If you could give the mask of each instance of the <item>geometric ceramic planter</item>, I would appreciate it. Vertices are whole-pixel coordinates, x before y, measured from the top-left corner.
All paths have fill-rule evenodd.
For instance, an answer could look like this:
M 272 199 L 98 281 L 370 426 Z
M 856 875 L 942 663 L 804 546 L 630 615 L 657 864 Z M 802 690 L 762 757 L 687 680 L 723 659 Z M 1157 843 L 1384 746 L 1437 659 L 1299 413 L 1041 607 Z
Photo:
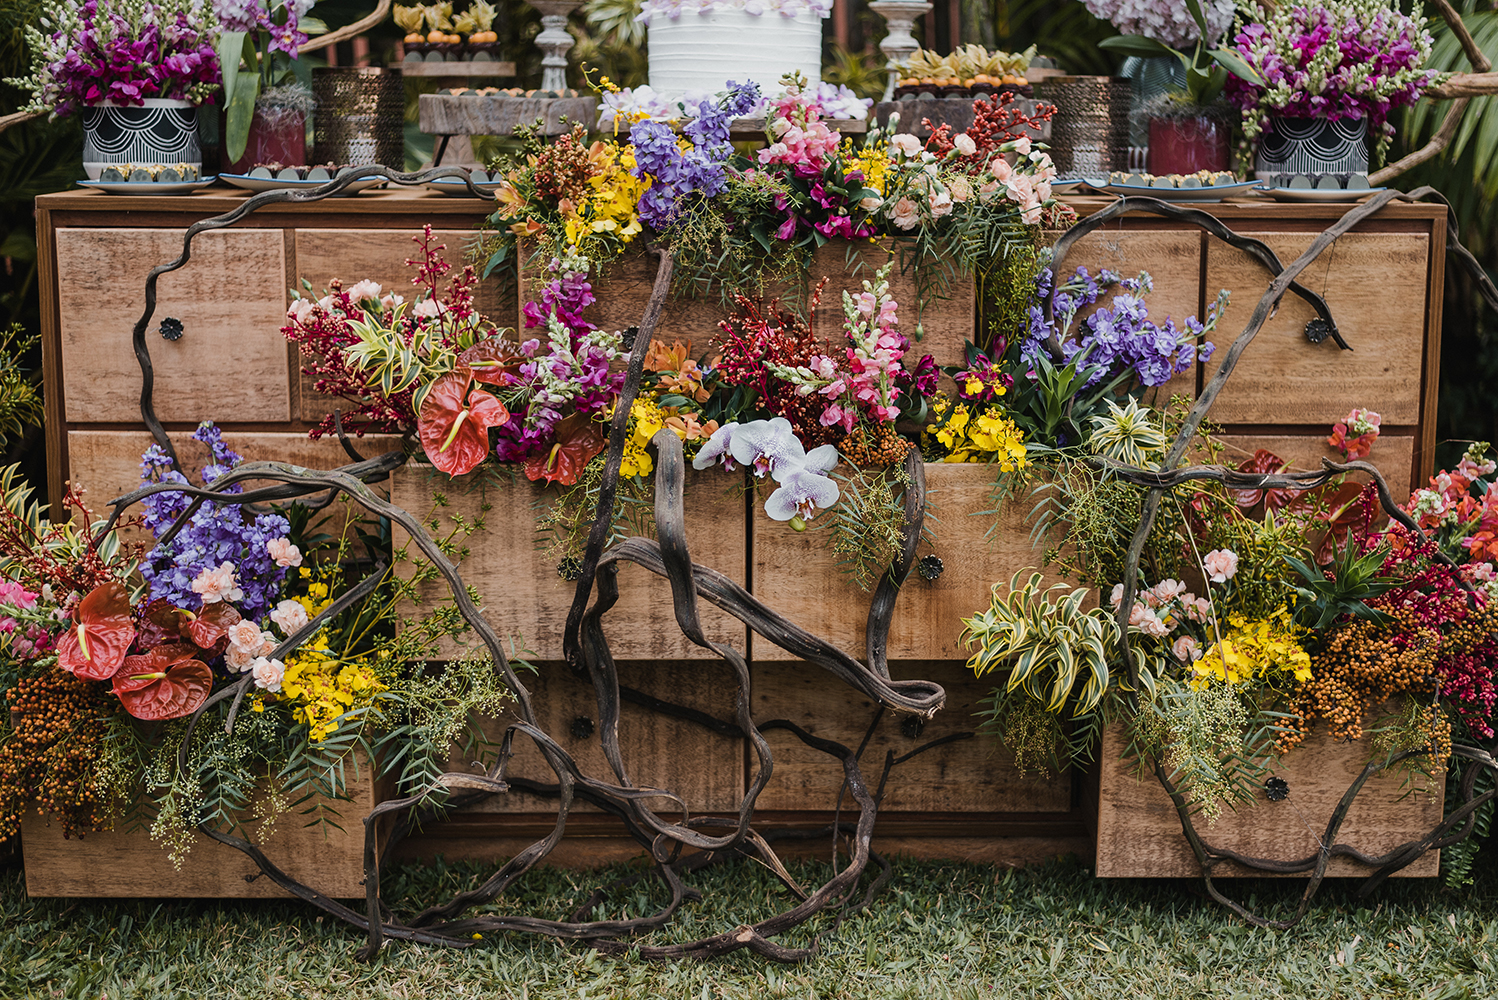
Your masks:
M 198 108 L 184 100 L 146 99 L 141 106 L 125 106 L 106 101 L 83 108 L 82 117 L 84 132 L 83 165 L 89 179 L 97 180 L 105 166 L 120 164 L 184 164 L 202 168 L 202 155 L 198 140 Z

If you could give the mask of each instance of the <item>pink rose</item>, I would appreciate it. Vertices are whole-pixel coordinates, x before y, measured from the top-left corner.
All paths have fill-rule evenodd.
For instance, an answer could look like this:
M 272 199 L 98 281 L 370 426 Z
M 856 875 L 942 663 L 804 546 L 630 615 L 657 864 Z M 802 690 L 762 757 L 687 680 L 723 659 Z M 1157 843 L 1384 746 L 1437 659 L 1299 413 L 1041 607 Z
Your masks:
M 285 536 L 267 541 L 267 552 L 280 568 L 298 567 L 302 564 L 303 558 L 298 546 L 294 545 Z
M 216 569 L 204 568 L 191 583 L 191 589 L 201 596 L 204 605 L 221 601 L 238 601 L 243 599 L 243 592 L 235 583 L 235 568 L 233 563 L 224 562 Z
M 1014 142 L 1014 151 L 1023 156 L 1028 156 L 1032 150 L 1032 141 L 1028 135 L 1024 135 Z
M 358 282 L 348 289 L 348 297 L 350 302 L 357 305 L 369 300 L 379 300 L 381 296 L 382 286 L 377 282 L 365 279 Z
M 225 659 L 228 666 L 235 671 L 242 673 L 249 669 L 256 658 L 255 654 L 231 643 L 225 653 Z
M 315 307 L 315 303 L 311 299 L 297 298 L 292 302 L 287 311 L 287 318 L 296 323 L 305 323 Z
M 304 606 L 295 600 L 282 600 L 271 612 L 270 617 L 272 622 L 280 628 L 285 635 L 289 636 L 306 625 L 310 619 Z
M 251 669 L 254 679 L 255 686 L 271 693 L 279 693 L 286 666 L 279 660 L 261 657 L 254 660 Z
M 892 208 L 892 220 L 896 227 L 905 230 L 913 229 L 919 223 L 918 206 L 910 197 L 901 197 Z
M 923 144 L 915 135 L 903 133 L 891 137 L 889 144 L 907 156 L 917 155 L 923 149 Z
M 1172 645 L 1172 654 L 1184 663 L 1189 663 L 1193 662 L 1202 655 L 1197 639 L 1189 635 L 1182 635 Z
M 960 133 L 952 138 L 953 145 L 957 152 L 965 157 L 976 153 L 976 144 L 972 138 L 965 133 Z
M 1237 572 L 1239 559 L 1236 553 L 1229 549 L 1212 550 L 1203 557 L 1203 567 L 1211 581 L 1215 583 L 1224 583 L 1231 579 Z
M 229 628 L 228 637 L 232 646 L 243 650 L 249 653 L 257 653 L 261 644 L 261 628 L 255 623 L 244 619 Z
M 973 188 L 967 178 L 959 176 L 952 179 L 948 186 L 951 198 L 954 202 L 961 203 L 968 201 L 973 195 Z

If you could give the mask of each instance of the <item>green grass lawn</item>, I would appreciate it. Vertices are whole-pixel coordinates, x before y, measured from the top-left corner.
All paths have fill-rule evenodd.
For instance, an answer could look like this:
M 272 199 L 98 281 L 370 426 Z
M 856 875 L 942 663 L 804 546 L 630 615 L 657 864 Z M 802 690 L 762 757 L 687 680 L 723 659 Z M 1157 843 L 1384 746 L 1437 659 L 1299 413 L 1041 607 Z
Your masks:
M 898 860 L 894 881 L 870 911 L 844 924 L 814 961 L 789 967 L 741 954 L 710 964 L 656 964 L 531 937 L 499 937 L 462 952 L 393 943 L 372 966 L 354 960 L 359 935 L 296 904 L 145 901 L 121 903 L 27 899 L 18 866 L 0 872 L 0 998 L 104 1000 L 187 998 L 563 998 L 986 997 L 1103 998 L 1190 997 L 1498 997 L 1498 864 L 1480 859 L 1476 884 L 1458 892 L 1425 880 L 1391 884 L 1363 903 L 1340 883 L 1324 888 L 1307 920 L 1290 932 L 1253 929 L 1203 897 L 1192 882 L 1100 882 L 1066 859 L 1030 870 Z M 706 896 L 650 942 L 683 941 L 762 918 L 787 904 L 780 885 L 749 861 L 695 875 Z M 547 870 L 533 874 L 510 904 L 536 915 L 565 916 L 605 875 Z M 407 907 L 426 903 L 476 881 L 477 868 L 405 867 L 387 876 L 386 896 Z M 1228 883 L 1236 896 L 1268 914 L 1288 914 L 1299 896 L 1299 882 Z M 611 914 L 654 910 L 661 894 L 631 887 L 609 903 Z M 802 884 L 827 877 L 825 863 L 791 865 Z

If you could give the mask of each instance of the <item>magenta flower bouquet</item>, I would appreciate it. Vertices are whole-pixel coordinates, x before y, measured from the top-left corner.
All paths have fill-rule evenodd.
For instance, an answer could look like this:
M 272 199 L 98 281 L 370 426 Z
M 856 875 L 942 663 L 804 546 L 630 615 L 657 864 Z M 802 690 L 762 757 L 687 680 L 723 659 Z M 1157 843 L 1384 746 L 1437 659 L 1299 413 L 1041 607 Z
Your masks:
M 32 55 L 32 75 L 8 82 L 32 92 L 27 109 L 67 116 L 86 106 L 106 102 L 136 106 L 151 98 L 186 100 L 195 104 L 208 100 L 220 83 L 219 59 L 215 51 L 219 29 L 213 10 L 202 0 L 88 0 L 81 4 L 55 0 L 45 8 L 41 23 L 48 33 L 28 28 L 27 36 Z
M 1413 104 L 1439 74 L 1421 68 L 1431 54 L 1432 38 L 1419 22 L 1378 0 L 1336 0 L 1311 6 L 1281 6 L 1262 23 L 1247 24 L 1233 41 L 1238 53 L 1264 79 L 1261 86 L 1236 77 L 1228 83 L 1228 92 L 1242 110 L 1245 136 L 1252 140 L 1262 134 L 1270 114 L 1326 119 L 1367 118 L 1370 138 L 1376 138 L 1380 157 L 1394 134 L 1388 118 L 1392 109 Z

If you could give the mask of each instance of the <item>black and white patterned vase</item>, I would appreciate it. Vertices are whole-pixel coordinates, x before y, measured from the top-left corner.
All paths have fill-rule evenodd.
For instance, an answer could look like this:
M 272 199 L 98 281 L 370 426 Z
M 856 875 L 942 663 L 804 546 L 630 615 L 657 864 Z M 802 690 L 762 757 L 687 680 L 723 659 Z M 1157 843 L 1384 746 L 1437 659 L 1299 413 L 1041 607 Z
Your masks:
M 1267 181 L 1275 174 L 1366 174 L 1369 166 L 1368 122 L 1362 118 L 1346 118 L 1333 121 L 1318 118 L 1271 116 L 1269 125 L 1260 138 L 1255 160 L 1255 171 L 1257 179 Z
M 82 114 L 84 132 L 83 165 L 89 179 L 97 180 L 105 167 L 116 164 L 187 164 L 201 169 L 202 155 L 198 137 L 198 108 L 185 101 L 164 99 L 146 99 L 142 106 L 124 106 L 107 103 L 85 107 Z

